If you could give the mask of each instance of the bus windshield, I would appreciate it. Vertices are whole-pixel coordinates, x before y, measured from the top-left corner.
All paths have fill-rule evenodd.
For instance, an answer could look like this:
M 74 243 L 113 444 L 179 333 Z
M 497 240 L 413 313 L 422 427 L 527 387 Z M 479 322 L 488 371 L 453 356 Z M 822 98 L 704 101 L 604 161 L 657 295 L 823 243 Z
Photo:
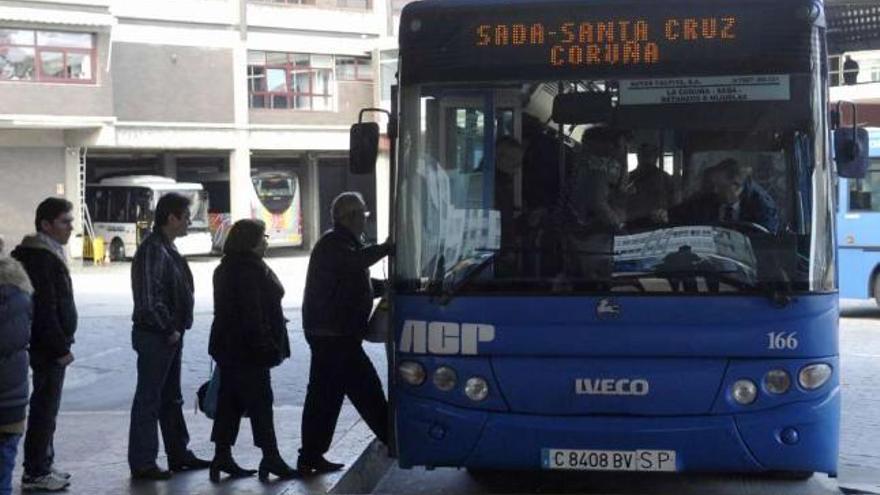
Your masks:
M 465 88 L 459 86 L 414 86 L 404 89 L 402 103 L 409 117 L 401 131 L 400 219 L 398 242 L 398 285 L 403 292 L 574 293 L 611 292 L 711 294 L 809 290 L 822 284 L 831 268 L 825 256 L 811 256 L 815 137 L 810 126 L 771 119 L 725 119 L 726 104 L 718 103 L 715 123 L 694 124 L 685 107 L 661 119 L 650 105 L 628 106 L 626 117 L 610 124 L 557 125 L 538 108 L 542 97 L 564 91 L 599 91 L 624 86 L 627 82 L 602 80 L 508 83 Z M 615 92 L 617 106 L 623 97 Z
M 279 175 L 268 177 L 254 177 L 252 181 L 259 200 L 268 211 L 274 214 L 279 214 L 285 212 L 291 205 L 294 199 L 296 185 L 294 178 L 288 175 Z

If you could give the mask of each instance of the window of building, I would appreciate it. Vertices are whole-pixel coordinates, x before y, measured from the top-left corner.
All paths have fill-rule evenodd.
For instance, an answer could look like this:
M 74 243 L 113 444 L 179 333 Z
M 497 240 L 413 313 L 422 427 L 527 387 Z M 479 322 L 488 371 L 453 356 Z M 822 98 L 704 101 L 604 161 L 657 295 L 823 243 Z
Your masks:
M 333 6 L 341 8 L 346 8 L 362 10 L 368 10 L 372 8 L 372 0 L 331 0 L 327 1 L 321 2 L 321 6 Z M 289 5 L 311 5 L 313 6 L 319 3 L 315 0 L 250 0 L 251 2 L 258 3 L 263 3 Z
M 334 111 L 334 89 L 335 85 L 333 57 L 329 55 L 317 55 L 273 52 L 251 51 L 248 55 L 248 77 L 251 108 L 292 109 L 314 111 Z
M 337 80 L 344 81 L 373 81 L 373 71 L 371 58 L 365 57 L 348 57 L 336 56 L 336 74 Z
M 872 159 L 867 175 L 864 179 L 851 179 L 849 182 L 849 211 L 874 212 L 880 212 L 880 159 Z
M 5 29 L 0 29 L 0 80 L 16 81 L 88 83 L 94 81 L 94 36 L 89 33 L 83 33 Z

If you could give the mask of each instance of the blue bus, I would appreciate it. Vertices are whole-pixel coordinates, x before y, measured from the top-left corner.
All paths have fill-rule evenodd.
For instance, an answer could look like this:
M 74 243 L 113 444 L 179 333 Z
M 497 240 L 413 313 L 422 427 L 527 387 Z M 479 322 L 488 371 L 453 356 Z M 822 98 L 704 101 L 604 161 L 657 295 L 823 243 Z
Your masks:
M 840 403 L 834 185 L 830 148 L 823 4 L 813 0 L 424 0 L 406 5 L 401 17 L 399 77 L 389 128 L 394 183 L 389 348 L 392 449 L 401 467 L 669 472 L 776 472 L 796 477 L 837 472 Z M 351 170 L 368 172 L 376 161 L 378 124 L 359 123 L 352 127 Z M 864 130 L 851 140 L 839 139 L 838 172 L 851 175 Z
M 870 140 L 870 166 L 866 177 L 862 179 L 843 179 L 839 181 L 838 190 L 838 236 L 840 275 L 840 298 L 863 299 L 874 298 L 880 305 L 880 244 L 880 129 L 868 129 Z

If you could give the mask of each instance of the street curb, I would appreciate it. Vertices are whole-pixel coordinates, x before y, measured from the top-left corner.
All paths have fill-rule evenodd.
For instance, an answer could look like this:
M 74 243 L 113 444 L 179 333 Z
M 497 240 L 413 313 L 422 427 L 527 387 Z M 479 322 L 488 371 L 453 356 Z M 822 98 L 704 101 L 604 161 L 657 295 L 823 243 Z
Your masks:
M 880 492 L 878 492 L 876 487 L 871 485 L 854 483 L 848 483 L 842 486 L 839 486 L 839 490 L 843 493 L 847 495 L 880 495 Z
M 388 457 L 387 448 L 377 440 L 373 440 L 364 450 L 353 464 L 328 492 L 330 494 L 367 494 L 372 492 L 393 464 L 393 459 Z

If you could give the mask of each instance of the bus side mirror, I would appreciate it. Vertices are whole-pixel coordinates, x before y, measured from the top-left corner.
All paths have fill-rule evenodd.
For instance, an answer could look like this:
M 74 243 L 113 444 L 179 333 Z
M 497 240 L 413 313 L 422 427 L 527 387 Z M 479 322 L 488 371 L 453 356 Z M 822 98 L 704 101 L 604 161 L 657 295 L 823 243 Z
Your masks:
M 867 130 L 860 127 L 854 128 L 839 128 L 834 131 L 834 157 L 838 175 L 843 178 L 861 179 L 865 177 L 869 166 L 869 136 Z
M 350 131 L 349 169 L 352 174 L 369 174 L 375 171 L 378 153 L 379 135 L 379 125 L 374 122 L 368 122 L 364 123 L 357 123 L 352 125 Z

